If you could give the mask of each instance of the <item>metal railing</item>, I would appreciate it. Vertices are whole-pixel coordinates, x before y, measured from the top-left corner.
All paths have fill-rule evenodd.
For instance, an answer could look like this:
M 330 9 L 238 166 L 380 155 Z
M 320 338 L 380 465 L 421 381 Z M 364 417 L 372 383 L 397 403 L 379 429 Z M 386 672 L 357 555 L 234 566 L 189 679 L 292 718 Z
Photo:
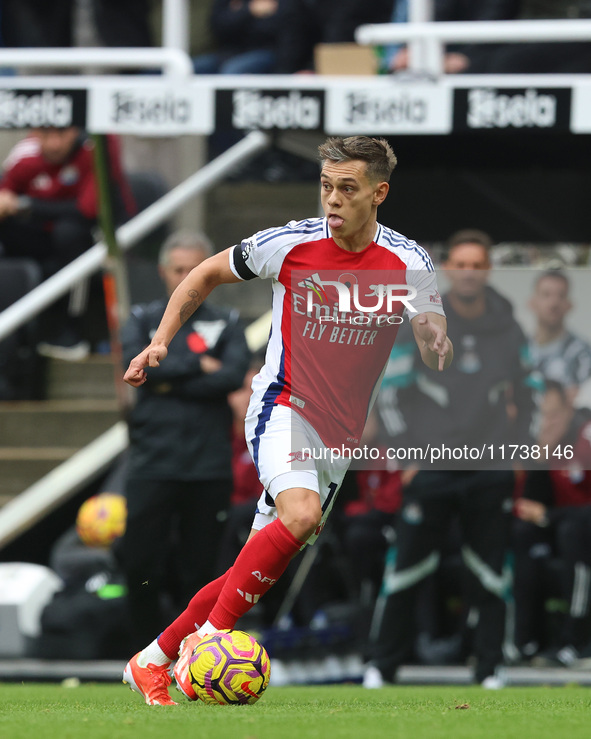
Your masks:
M 9 502 L 0 511 L 0 549 L 103 472 L 126 447 L 128 442 L 126 424 L 121 421 Z M 237 164 L 250 158 L 270 144 L 270 138 L 262 132 L 254 131 L 117 230 L 117 237 L 122 248 L 127 249 L 161 223 L 193 197 L 212 186 Z M 67 291 L 77 281 L 100 269 L 107 254 L 106 244 L 100 242 L 0 314 L 0 338 L 5 337 Z M 247 337 L 250 346 L 260 346 L 265 341 L 269 331 L 270 317 L 266 314 L 247 328 Z
M 163 0 L 162 21 L 162 46 L 168 48 L 176 48 L 188 53 L 189 47 L 190 11 L 189 0 Z
M 448 42 L 461 43 L 511 43 L 577 41 L 591 41 L 591 20 L 582 19 L 560 20 L 472 21 L 448 22 L 422 22 L 369 24 L 358 27 L 355 34 L 356 42 L 362 45 L 377 46 L 399 43 L 410 43 L 410 70 L 440 75 L 443 69 L 443 44 Z M 426 53 L 418 54 L 412 53 L 418 44 L 429 45 L 438 44 L 439 54 Z
M 73 48 L 32 48 L 14 49 L 4 48 L 0 49 L 0 67 L 34 68 L 41 67 L 72 69 L 78 70 L 85 66 L 96 66 L 111 69 L 126 68 L 149 69 L 161 69 L 167 76 L 188 77 L 194 72 L 191 60 L 187 53 L 181 49 L 171 47 L 127 48 L 75 47 Z
M 208 189 L 218 182 L 236 165 L 250 158 L 270 144 L 270 138 L 262 132 L 253 131 L 240 141 L 129 221 L 117 229 L 117 240 L 123 250 L 127 250 L 155 228 L 163 223 L 192 198 Z M 0 315 L 0 340 L 4 338 L 31 319 L 67 292 L 74 284 L 98 271 L 103 264 L 106 254 L 106 245 L 100 241 L 79 257 L 3 311 Z

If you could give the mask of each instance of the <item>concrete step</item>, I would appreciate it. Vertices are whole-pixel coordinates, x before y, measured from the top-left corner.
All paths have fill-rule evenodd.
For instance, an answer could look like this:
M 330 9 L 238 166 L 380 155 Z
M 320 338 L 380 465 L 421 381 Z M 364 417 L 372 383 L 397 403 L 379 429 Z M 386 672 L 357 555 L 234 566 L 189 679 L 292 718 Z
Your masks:
M 115 399 L 104 399 L 92 398 L 88 400 L 69 399 L 64 400 L 8 402 L 0 403 L 0 447 L 28 447 L 39 448 L 58 444 L 62 447 L 80 448 L 87 444 L 108 429 L 121 418 Z
M 110 355 L 91 355 L 85 360 L 78 362 L 72 362 L 57 360 L 48 361 L 46 381 L 47 385 L 47 397 L 53 400 L 79 398 L 115 398 L 116 394 L 115 383 L 116 377 L 122 376 L 124 370 L 116 369 L 113 359 Z
M 70 457 L 77 451 L 77 447 L 47 447 L 43 448 L 29 447 L 0 447 L 0 468 L 2 472 L 0 480 L 0 507 Z

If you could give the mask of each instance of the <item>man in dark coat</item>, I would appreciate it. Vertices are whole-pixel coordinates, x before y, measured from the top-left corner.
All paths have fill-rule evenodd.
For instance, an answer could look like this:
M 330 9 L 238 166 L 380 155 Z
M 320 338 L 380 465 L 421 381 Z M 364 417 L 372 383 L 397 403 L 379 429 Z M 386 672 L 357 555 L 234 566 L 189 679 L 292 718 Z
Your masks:
M 172 346 L 166 364 L 150 370 L 152 382 L 141 387 L 129 420 L 130 442 L 128 474 L 125 487 L 128 509 L 127 527 L 122 548 L 123 563 L 128 583 L 132 626 L 139 643 L 166 625 L 168 616 L 163 595 L 172 591 L 172 606 L 184 607 L 190 596 L 213 577 L 220 539 L 232 490 L 231 445 L 232 414 L 227 401 L 227 394 L 241 386 L 250 361 L 250 355 L 237 313 L 204 303 L 180 329 L 180 339 Z M 168 238 L 160 252 L 160 273 L 169 295 L 188 273 L 211 254 L 211 246 L 205 235 L 179 231 Z M 148 304 L 135 306 L 122 334 L 124 360 L 128 361 L 148 344 L 163 315 L 168 299 L 164 297 Z

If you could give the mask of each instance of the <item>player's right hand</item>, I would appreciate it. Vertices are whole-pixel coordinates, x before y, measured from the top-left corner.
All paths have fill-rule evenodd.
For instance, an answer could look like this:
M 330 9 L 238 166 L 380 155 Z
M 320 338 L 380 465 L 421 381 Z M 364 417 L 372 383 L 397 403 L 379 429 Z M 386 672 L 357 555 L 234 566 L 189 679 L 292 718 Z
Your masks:
M 166 346 L 162 344 L 150 345 L 133 359 L 132 359 L 128 368 L 123 377 L 124 381 L 134 387 L 138 387 L 144 383 L 147 379 L 147 375 L 145 371 L 145 367 L 158 367 L 161 361 L 166 358 L 168 351 Z

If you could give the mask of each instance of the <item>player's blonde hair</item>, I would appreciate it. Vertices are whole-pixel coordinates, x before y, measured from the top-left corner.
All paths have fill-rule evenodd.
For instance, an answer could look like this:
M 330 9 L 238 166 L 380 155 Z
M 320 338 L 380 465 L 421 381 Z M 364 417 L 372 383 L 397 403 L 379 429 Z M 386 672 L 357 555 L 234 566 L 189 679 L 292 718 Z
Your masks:
M 370 181 L 377 182 L 389 182 L 391 174 L 397 163 L 397 159 L 391 147 L 386 139 L 363 136 L 358 135 L 344 138 L 340 137 L 330 137 L 318 149 L 319 157 L 322 164 L 327 161 L 338 163 L 356 160 L 367 162 L 367 176 Z

